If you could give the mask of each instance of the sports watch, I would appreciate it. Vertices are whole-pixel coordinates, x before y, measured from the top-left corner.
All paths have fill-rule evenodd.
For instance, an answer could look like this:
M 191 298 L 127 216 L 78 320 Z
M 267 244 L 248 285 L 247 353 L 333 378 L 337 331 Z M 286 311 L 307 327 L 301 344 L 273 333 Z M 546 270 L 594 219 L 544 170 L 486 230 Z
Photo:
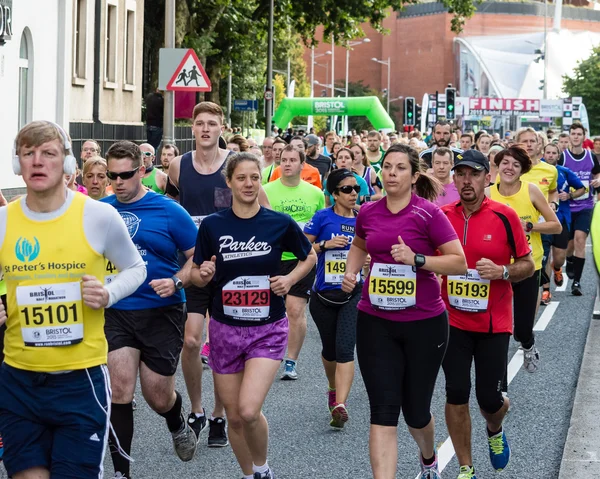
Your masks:
M 501 266 L 503 267 L 502 279 L 504 280 L 508 280 L 509 278 L 509 273 L 508 269 L 506 265 Z
M 418 268 L 422 267 L 425 265 L 426 261 L 426 259 L 424 255 L 420 254 L 415 254 L 414 259 L 415 267 Z
M 328 248 L 325 247 L 326 240 L 323 240 L 318 243 L 320 250 L 320 251 L 324 251 Z
M 180 291 L 183 287 L 183 282 L 176 276 L 172 276 L 171 278 L 174 283 L 176 290 Z
M 532 222 L 527 222 L 525 231 L 527 232 L 531 232 L 532 231 L 534 226 Z

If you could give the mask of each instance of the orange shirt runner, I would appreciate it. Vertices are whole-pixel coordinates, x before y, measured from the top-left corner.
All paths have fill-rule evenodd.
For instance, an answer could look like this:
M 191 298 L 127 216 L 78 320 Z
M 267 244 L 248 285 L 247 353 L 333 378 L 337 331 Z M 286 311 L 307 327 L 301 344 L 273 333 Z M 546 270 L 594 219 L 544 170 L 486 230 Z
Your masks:
M 301 179 L 317 187 L 322 190 L 322 186 L 320 173 L 318 169 L 306 163 L 305 162 L 303 168 L 301 172 Z M 269 181 L 269 182 L 273 182 L 281 177 L 281 169 L 279 165 L 274 169 Z

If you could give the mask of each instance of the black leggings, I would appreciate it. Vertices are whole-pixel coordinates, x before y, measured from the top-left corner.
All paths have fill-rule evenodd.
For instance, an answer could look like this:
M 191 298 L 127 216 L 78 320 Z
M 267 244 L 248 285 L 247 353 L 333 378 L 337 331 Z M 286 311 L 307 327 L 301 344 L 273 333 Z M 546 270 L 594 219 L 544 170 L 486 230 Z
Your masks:
M 407 322 L 399 322 L 387 320 L 359 311 L 357 322 L 357 355 L 362 376 L 368 393 L 371 415 L 370 424 L 386 426 L 397 426 L 401 408 L 406 423 L 410 428 L 420 429 L 428 425 L 431 419 L 430 406 L 436 380 L 448 343 L 449 329 L 446 311 L 435 317 L 427 319 Z
M 353 292 L 355 293 L 349 302 L 343 305 L 332 305 L 319 298 L 318 294 L 313 291 L 310 298 L 309 305 L 309 311 L 319 331 L 322 343 L 322 356 L 326 361 L 342 363 L 353 362 L 356 339 L 357 305 L 360 299 L 362 287 Z
M 475 366 L 475 387 L 477 400 L 481 409 L 490 415 L 496 413 L 504 404 L 501 387 L 506 370 L 508 349 L 510 338 L 510 333 L 485 333 L 466 331 L 450 326 L 449 345 L 442 364 L 446 381 L 446 396 L 448 404 L 457 405 L 468 404 L 471 387 L 471 365 L 474 358 Z
M 533 276 L 516 283 L 512 283 L 513 293 L 514 323 L 514 337 L 516 341 L 520 342 L 525 349 L 530 349 L 535 343 L 535 337 L 533 331 L 538 301 L 540 274 L 540 270 L 536 270 Z

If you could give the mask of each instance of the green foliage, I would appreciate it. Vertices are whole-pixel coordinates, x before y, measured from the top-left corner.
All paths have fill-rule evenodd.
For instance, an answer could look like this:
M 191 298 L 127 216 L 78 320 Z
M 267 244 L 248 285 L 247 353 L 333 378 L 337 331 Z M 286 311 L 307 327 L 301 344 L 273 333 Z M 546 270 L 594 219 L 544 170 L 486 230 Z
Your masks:
M 596 125 L 600 124 L 600 90 L 597 88 L 600 83 L 600 47 L 596 47 L 589 58 L 580 62 L 573 72 L 573 76 L 564 75 L 563 80 L 563 90 L 569 97 L 578 96 L 582 97 L 588 113 L 590 125 Z

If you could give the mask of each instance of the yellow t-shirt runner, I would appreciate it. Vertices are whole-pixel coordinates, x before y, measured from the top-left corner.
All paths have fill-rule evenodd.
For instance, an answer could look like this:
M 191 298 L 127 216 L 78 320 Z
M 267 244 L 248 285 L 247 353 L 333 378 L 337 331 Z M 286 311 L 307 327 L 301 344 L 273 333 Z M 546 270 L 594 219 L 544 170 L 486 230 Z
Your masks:
M 532 167 L 530 171 L 520 176 L 520 179 L 534 184 L 541 190 L 547 200 L 550 191 L 553 191 L 557 189 L 558 172 L 556 167 L 545 162 L 541 161 Z
M 104 313 L 102 309 L 94 310 L 84 305 L 81 289 L 81 277 L 86 273 L 104 281 L 104 257 L 92 249 L 86 238 L 82 225 L 84 207 L 87 197 L 75 194 L 72 203 L 62 215 L 50 221 L 34 221 L 25 215 L 20 201 L 8 204 L 6 232 L 0 251 L 0 263 L 3 269 L 7 290 L 8 319 L 4 346 L 5 362 L 14 368 L 42 372 L 52 372 L 87 368 L 107 363 L 107 344 L 104 333 Z
M 498 184 L 493 185 L 490 189 L 491 193 L 491 199 L 510 206 L 518 215 L 525 222 L 537 223 L 540 216 L 540 214 L 533 204 L 529 192 L 529 182 L 522 180 L 520 190 L 512 196 L 504 196 L 500 194 Z M 540 232 L 533 232 L 526 233 L 528 242 L 532 249 L 532 255 L 535 265 L 536 270 L 541 269 L 543 256 L 543 248 Z

